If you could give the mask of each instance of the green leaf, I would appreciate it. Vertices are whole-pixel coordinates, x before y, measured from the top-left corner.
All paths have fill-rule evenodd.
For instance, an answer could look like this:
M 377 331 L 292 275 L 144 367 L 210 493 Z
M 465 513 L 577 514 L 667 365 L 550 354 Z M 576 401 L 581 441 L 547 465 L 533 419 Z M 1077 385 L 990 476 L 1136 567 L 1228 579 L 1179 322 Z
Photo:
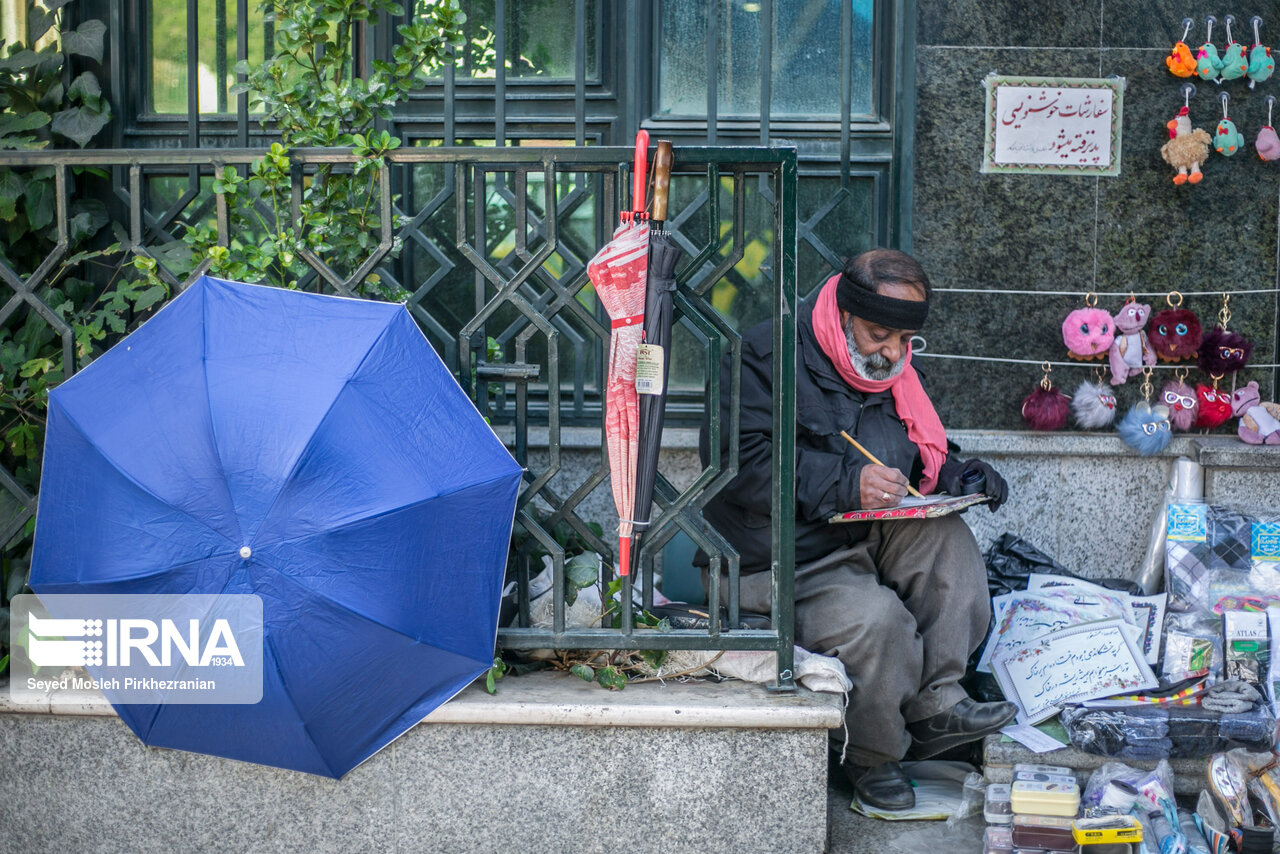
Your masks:
M 583 553 L 575 556 L 566 562 L 565 569 L 566 580 L 579 589 L 585 588 L 595 583 L 598 577 L 599 567 L 598 557 L 593 553 Z
M 587 682 L 591 682 L 595 681 L 596 677 L 595 671 L 588 665 L 584 663 L 578 663 L 571 667 L 570 672 Z
M 134 306 L 135 310 L 140 312 L 148 309 L 166 297 L 166 292 L 164 288 L 160 286 L 152 286 L 139 294 L 135 301 Z
M 5 59 L 0 59 L 0 71 L 19 72 L 35 67 L 45 60 L 46 56 L 29 49 L 25 49 Z
M 0 135 L 11 134 L 38 129 L 48 124 L 50 120 L 49 114 L 40 111 L 34 111 L 25 115 L 5 114 L 0 114 Z
M 493 672 L 494 671 L 490 670 L 486 672 L 486 682 L 485 680 L 486 689 L 489 694 L 496 694 L 496 687 Z
M 596 674 L 595 681 L 601 686 L 610 690 L 622 690 L 626 685 L 628 680 L 626 674 L 613 664 L 600 669 Z
M 96 110 L 100 108 L 102 92 L 96 76 L 90 72 L 85 71 L 78 75 L 72 82 L 66 93 L 67 99 L 74 99 Z
M 55 114 L 52 124 L 53 131 L 77 143 L 80 147 L 84 147 L 94 136 L 106 126 L 110 119 L 109 110 L 97 111 L 85 106 L 80 106 L 67 109 Z
M 52 181 L 30 181 L 25 190 L 27 220 L 31 228 L 38 231 L 51 223 L 55 215 L 55 195 Z
M 63 48 L 66 53 L 89 57 L 101 63 L 103 55 L 103 40 L 107 28 L 105 23 L 99 20 L 93 19 L 84 22 L 73 31 L 64 31 L 63 36 Z

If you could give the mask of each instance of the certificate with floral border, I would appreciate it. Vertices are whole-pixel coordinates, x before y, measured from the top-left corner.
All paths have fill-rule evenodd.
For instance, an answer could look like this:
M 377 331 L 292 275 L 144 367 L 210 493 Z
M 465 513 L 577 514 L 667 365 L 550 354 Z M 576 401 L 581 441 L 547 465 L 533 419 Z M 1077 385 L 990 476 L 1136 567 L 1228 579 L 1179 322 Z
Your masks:
M 1146 690 L 1157 686 L 1158 682 L 1146 661 L 1135 631 L 1122 620 L 1113 619 L 1079 625 L 1049 633 L 1010 655 L 997 658 L 993 664 L 997 679 L 1006 697 L 1019 706 L 1018 722 L 1034 724 L 1058 714 L 1063 704 Z
M 1015 77 L 990 74 L 983 81 L 986 95 L 982 173 L 1116 176 L 1120 174 L 1122 111 L 1125 80 L 1119 77 L 1092 78 Z

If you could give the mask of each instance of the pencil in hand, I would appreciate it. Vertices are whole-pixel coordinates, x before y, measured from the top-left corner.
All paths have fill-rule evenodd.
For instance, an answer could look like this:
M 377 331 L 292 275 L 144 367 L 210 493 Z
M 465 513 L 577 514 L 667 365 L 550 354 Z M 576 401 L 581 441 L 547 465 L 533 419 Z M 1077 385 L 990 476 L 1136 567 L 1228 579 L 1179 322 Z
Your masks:
M 883 463 L 845 431 L 842 430 L 840 434 L 843 437 L 849 442 L 873 464 L 888 468 Z M 918 498 L 923 498 L 924 496 L 908 483 L 907 488 L 910 494 Z

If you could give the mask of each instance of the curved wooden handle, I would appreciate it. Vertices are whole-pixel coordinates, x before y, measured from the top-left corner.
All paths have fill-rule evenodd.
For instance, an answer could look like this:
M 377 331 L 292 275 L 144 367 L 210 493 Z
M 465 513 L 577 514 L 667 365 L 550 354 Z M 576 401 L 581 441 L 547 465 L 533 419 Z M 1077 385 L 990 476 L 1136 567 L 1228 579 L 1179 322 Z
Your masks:
M 642 129 L 637 132 L 635 147 L 633 175 L 633 187 L 632 210 L 633 214 L 642 214 L 645 208 L 645 197 L 647 172 L 646 167 L 649 142 L 649 133 Z
M 666 140 L 659 140 L 656 145 L 656 150 L 653 161 L 652 168 L 654 186 L 653 205 L 650 219 L 660 222 L 665 222 L 667 217 L 670 177 L 670 172 L 673 162 L 673 152 L 671 143 Z

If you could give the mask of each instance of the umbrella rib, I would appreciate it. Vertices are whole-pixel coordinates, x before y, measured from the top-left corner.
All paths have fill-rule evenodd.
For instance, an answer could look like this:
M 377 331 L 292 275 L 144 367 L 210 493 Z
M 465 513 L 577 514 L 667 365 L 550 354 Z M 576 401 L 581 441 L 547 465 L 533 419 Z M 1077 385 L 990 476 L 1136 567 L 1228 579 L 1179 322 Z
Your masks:
M 213 453 L 218 462 L 219 474 L 221 475 L 223 484 L 228 487 L 228 497 L 232 505 L 232 514 L 241 545 L 245 540 L 245 533 L 240 523 L 239 513 L 235 511 L 235 502 L 229 492 L 229 482 L 224 461 L 221 456 L 210 390 L 208 371 L 208 338 L 207 319 L 208 287 L 202 290 L 202 317 L 207 321 L 201 324 L 201 369 L 204 381 L 206 408 L 208 414 Z

